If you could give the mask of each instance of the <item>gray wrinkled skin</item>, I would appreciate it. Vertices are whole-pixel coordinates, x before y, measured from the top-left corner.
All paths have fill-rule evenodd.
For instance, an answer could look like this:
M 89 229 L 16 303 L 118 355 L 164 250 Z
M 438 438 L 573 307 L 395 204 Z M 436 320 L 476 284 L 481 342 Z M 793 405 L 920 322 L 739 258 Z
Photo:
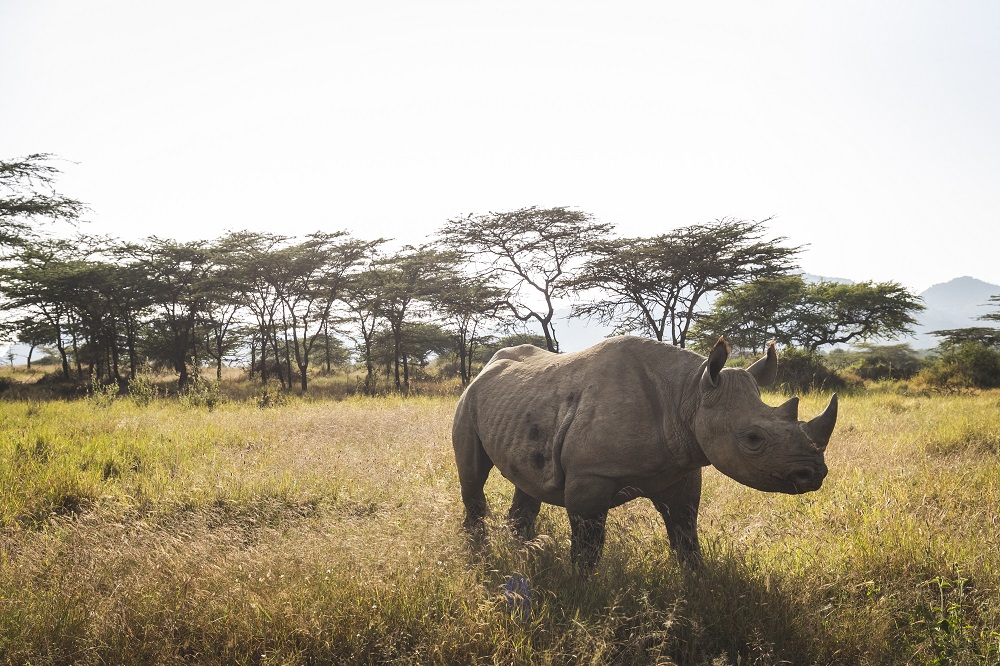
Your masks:
M 700 558 L 696 523 L 701 490 L 701 468 L 710 464 L 738 482 L 766 492 L 803 493 L 818 489 L 827 473 L 823 455 L 836 421 L 837 401 L 835 394 L 825 412 L 808 423 L 797 421 L 797 397 L 776 408 L 763 404 L 758 387 L 773 382 L 778 360 L 772 344 L 767 355 L 747 369 L 724 368 L 729 347 L 720 339 L 708 358 L 650 339 L 626 336 L 608 339 L 582 352 L 558 355 L 527 345 L 499 350 L 459 400 L 453 425 L 453 442 L 466 512 L 465 527 L 480 534 L 487 507 L 482 489 L 493 466 L 516 487 L 508 518 L 522 535 L 529 534 L 542 502 L 565 507 L 571 521 L 573 561 L 585 572 L 592 570 L 601 555 L 607 510 L 641 496 L 650 499 L 663 516 L 672 547 L 684 563 L 696 563 Z

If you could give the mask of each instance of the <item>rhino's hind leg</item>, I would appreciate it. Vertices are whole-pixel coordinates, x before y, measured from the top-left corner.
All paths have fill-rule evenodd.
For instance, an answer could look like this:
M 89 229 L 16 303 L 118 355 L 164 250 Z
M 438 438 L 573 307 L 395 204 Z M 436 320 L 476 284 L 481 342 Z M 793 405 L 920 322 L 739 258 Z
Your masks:
M 480 439 L 474 431 L 460 436 L 458 432 L 453 435 L 453 441 L 461 489 L 462 498 L 466 511 L 463 527 L 474 536 L 480 536 L 484 529 L 483 521 L 488 512 L 487 504 L 483 488 L 493 467 L 493 463 L 482 446 Z
M 665 524 L 671 545 L 681 563 L 688 566 L 697 566 L 702 562 L 697 532 L 697 519 L 700 501 L 702 484 L 702 469 L 698 468 L 683 477 L 664 491 L 650 498 L 661 515 Z
M 523 491 L 516 487 L 507 519 L 519 538 L 526 539 L 532 536 L 534 522 L 540 510 L 541 502 Z
M 606 529 L 605 530 L 607 511 L 602 514 L 588 517 L 570 513 L 569 518 L 572 532 L 571 547 L 571 560 L 582 575 L 590 575 L 594 571 L 603 551 Z

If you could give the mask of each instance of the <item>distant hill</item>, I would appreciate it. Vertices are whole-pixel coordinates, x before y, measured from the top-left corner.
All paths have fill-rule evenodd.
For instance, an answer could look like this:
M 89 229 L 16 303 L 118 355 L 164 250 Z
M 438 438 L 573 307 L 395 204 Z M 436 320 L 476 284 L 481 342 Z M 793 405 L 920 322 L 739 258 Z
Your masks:
M 904 340 L 916 348 L 933 348 L 940 342 L 935 336 L 930 335 L 931 331 L 980 326 L 991 326 L 990 322 L 979 321 L 978 317 L 993 311 L 986 306 L 991 296 L 1000 295 L 1000 285 L 991 284 L 969 276 L 964 276 L 931 287 L 920 294 L 927 309 L 918 317 L 919 325 L 915 327 L 917 333 L 915 341 Z

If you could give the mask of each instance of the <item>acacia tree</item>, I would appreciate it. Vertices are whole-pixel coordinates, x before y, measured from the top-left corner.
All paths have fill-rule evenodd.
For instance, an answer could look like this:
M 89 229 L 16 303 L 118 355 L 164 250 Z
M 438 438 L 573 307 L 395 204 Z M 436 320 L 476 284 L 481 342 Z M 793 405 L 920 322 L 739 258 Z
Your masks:
M 595 290 L 599 295 L 593 300 L 574 307 L 574 316 L 595 317 L 604 324 L 614 326 L 618 332 L 638 331 L 683 347 L 705 296 L 711 293 L 724 293 L 753 280 L 776 277 L 785 274 L 794 267 L 793 260 L 801 248 L 784 246 L 785 238 L 781 237 L 768 241 L 764 240 L 768 220 L 756 221 L 722 219 L 707 224 L 687 226 L 655 237 L 625 239 L 592 247 L 593 257 L 583 268 L 572 286 L 581 290 Z
M 218 245 L 224 251 L 237 296 L 242 305 L 250 312 L 254 321 L 250 347 L 255 348 L 259 344 L 260 357 L 259 366 L 261 382 L 266 384 L 269 374 L 267 348 L 271 347 L 281 383 L 285 386 L 285 377 L 281 374 L 280 353 L 277 337 L 277 326 L 279 321 L 283 286 L 277 278 L 283 274 L 279 251 L 289 239 L 277 234 L 241 231 L 230 233 L 219 240 Z M 251 377 L 254 371 L 254 359 L 251 357 Z
M 825 346 L 875 338 L 890 338 L 913 333 L 912 326 L 918 322 L 913 315 L 926 309 L 919 298 L 897 282 L 866 282 L 850 284 L 823 281 L 806 285 L 804 301 L 795 313 L 794 339 L 797 345 L 811 351 Z
M 465 255 L 479 276 L 493 276 L 504 291 L 502 302 L 514 318 L 524 323 L 535 321 L 541 328 L 548 350 L 555 352 L 560 351 L 553 321 L 556 303 L 574 292 L 573 273 L 583 259 L 607 241 L 613 225 L 595 222 L 590 214 L 563 207 L 544 209 L 530 207 L 507 212 L 473 215 L 449 220 L 439 233 L 445 245 Z
M 38 239 L 30 245 L 19 247 L 11 257 L 11 264 L 0 271 L 0 288 L 5 298 L 3 309 L 22 314 L 22 321 L 32 321 L 50 331 L 59 354 L 64 378 L 70 379 L 70 369 L 65 340 L 74 317 L 72 308 L 74 283 L 70 278 L 73 264 L 82 259 L 78 245 L 65 239 L 57 240 Z
M 705 344 L 721 335 L 731 338 L 737 345 L 752 347 L 751 335 L 769 336 L 779 342 L 812 352 L 824 346 L 881 338 L 891 338 L 912 332 L 912 326 L 917 323 L 913 315 L 925 309 L 920 299 L 896 282 L 846 284 L 826 281 L 808 283 L 796 276 L 763 285 L 746 285 L 719 299 L 711 311 L 699 324 L 699 336 Z M 768 298 L 781 298 L 781 303 L 769 302 Z
M 999 309 L 995 312 L 988 313 L 977 318 L 984 321 L 991 321 L 1000 322 L 1000 309 Z M 988 304 L 998 308 L 1000 307 L 1000 295 L 994 295 L 990 297 Z
M 972 343 L 987 347 L 1000 347 L 1000 329 L 989 327 L 967 327 L 963 328 L 931 331 L 931 334 L 941 339 L 940 346 L 956 346 L 968 343 Z
M 307 391 L 307 374 L 309 362 L 315 344 L 328 329 L 328 323 L 334 303 L 344 300 L 348 274 L 374 246 L 382 241 L 364 242 L 352 238 L 345 232 L 311 234 L 303 242 L 281 250 L 279 256 L 284 278 L 276 286 L 287 315 L 295 361 L 299 371 L 302 391 Z
M 708 313 L 702 316 L 692 328 L 691 335 L 701 349 L 709 349 L 723 335 L 733 347 L 747 353 L 761 353 L 771 339 L 782 345 L 794 345 L 795 337 L 790 322 L 794 322 L 796 308 L 802 308 L 806 284 L 801 275 L 789 275 L 759 280 L 742 285 L 719 296 Z
M 239 323 L 239 317 L 244 307 L 237 276 L 239 269 L 232 260 L 232 248 L 217 242 L 209 251 L 213 256 L 214 268 L 206 275 L 201 291 L 203 296 L 202 310 L 199 314 L 199 328 L 204 336 L 207 353 L 215 362 L 217 380 L 221 380 L 225 355 L 235 347 L 239 337 L 233 333 Z
M 77 200 L 66 197 L 55 191 L 54 182 L 60 170 L 51 164 L 55 157 L 46 153 L 37 153 L 7 161 L 0 161 L 0 246 L 22 244 L 26 235 L 31 231 L 29 223 L 41 218 L 71 220 L 77 220 L 86 210 L 86 206 Z
M 498 311 L 502 304 L 503 291 L 497 288 L 490 278 L 471 278 L 456 271 L 452 272 L 444 277 L 438 290 L 432 297 L 435 308 L 449 327 L 459 361 L 459 369 L 462 386 L 468 385 L 472 377 L 472 360 L 485 338 L 482 331 L 488 321 L 498 321 Z
M 361 270 L 350 276 L 345 286 L 345 302 L 356 325 L 354 329 L 361 337 L 353 336 L 356 348 L 363 357 L 366 369 L 364 388 L 366 394 L 371 395 L 376 392 L 375 358 L 376 354 L 375 348 L 379 330 L 380 314 L 382 307 L 382 292 L 380 288 L 379 261 L 374 252 L 369 256 L 367 265 Z
M 151 299 L 158 309 L 150 332 L 160 345 L 149 351 L 157 352 L 178 374 L 178 384 L 182 389 L 189 384 L 191 371 L 197 372 L 197 326 L 206 304 L 206 288 L 210 274 L 218 267 L 207 241 L 181 243 L 152 236 L 142 245 L 133 245 L 130 250 L 138 268 L 148 275 L 152 284 Z
M 122 358 L 122 348 L 120 344 L 120 326 L 124 326 L 129 317 L 117 307 L 120 302 L 119 295 L 123 285 L 119 278 L 119 265 L 99 261 L 82 261 L 74 264 L 66 280 L 73 285 L 71 306 L 76 314 L 75 333 L 86 342 L 76 350 L 75 357 L 87 363 L 92 378 L 115 383 L 122 387 L 126 384 L 121 372 Z M 129 368 L 135 368 L 134 357 Z
M 393 377 L 396 390 L 406 393 L 409 389 L 409 351 L 406 344 L 406 329 L 409 322 L 428 315 L 427 306 L 448 274 L 448 270 L 458 259 L 457 253 L 435 249 L 427 244 L 420 247 L 405 246 L 399 253 L 378 262 L 372 274 L 380 294 L 378 310 L 389 326 L 393 343 Z
M 26 356 L 26 369 L 31 371 L 33 354 L 36 349 L 53 343 L 56 336 L 56 329 L 47 322 L 29 317 L 0 325 L 0 329 L 6 334 L 14 334 L 18 342 L 25 344 L 28 348 Z

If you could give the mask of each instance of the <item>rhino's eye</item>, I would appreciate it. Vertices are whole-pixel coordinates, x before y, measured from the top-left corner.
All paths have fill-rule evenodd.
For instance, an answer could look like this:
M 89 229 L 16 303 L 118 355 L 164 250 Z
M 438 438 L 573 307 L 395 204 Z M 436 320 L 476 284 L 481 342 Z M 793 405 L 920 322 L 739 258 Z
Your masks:
M 753 429 L 743 433 L 743 439 L 748 449 L 755 451 L 760 449 L 766 441 L 766 438 L 764 434 L 758 430 Z

